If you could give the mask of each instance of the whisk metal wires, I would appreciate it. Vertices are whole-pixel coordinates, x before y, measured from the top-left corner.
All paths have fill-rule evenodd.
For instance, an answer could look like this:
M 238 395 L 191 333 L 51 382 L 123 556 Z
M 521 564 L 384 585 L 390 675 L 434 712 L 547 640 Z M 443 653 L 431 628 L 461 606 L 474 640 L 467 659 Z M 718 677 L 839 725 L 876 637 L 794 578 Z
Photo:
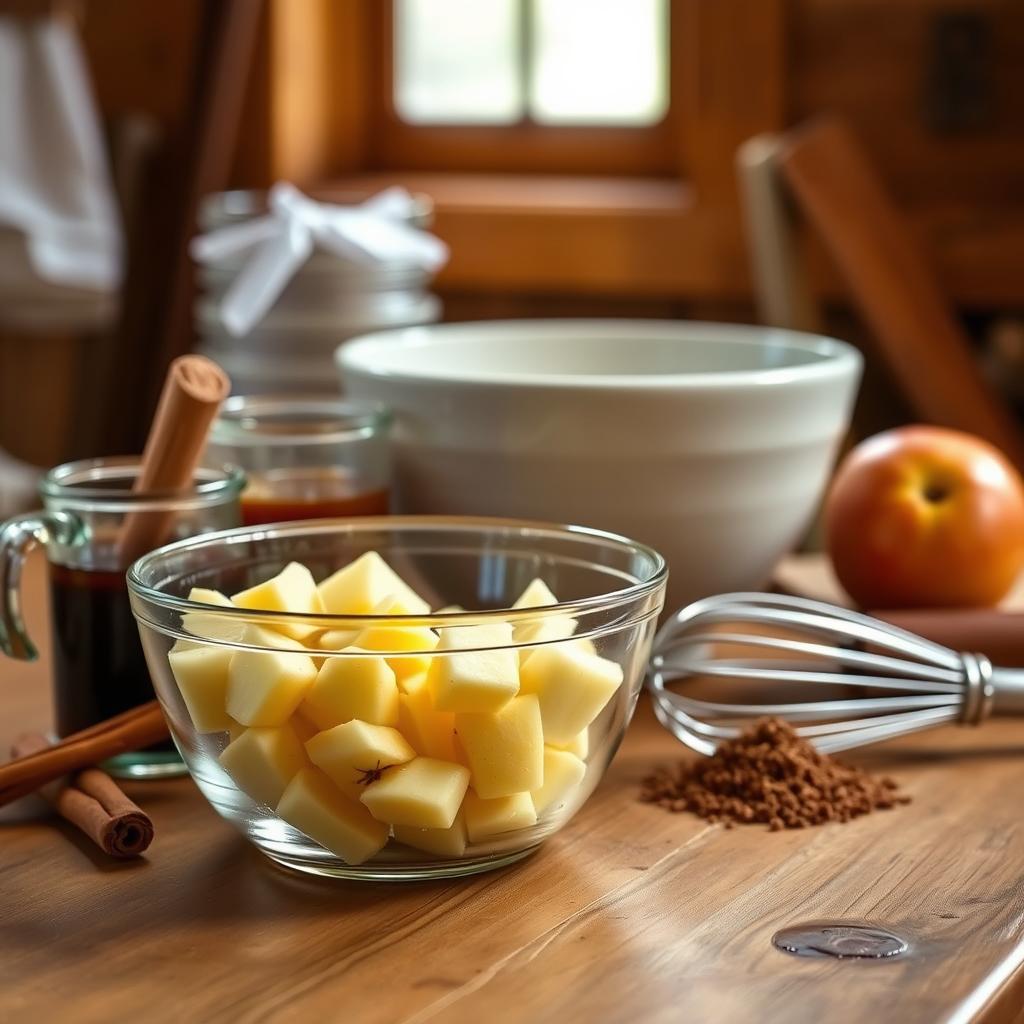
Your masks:
M 762 716 L 776 716 L 794 724 L 797 732 L 827 754 L 949 723 L 980 724 L 992 713 L 1024 713 L 1024 671 L 996 668 L 981 654 L 960 653 L 854 611 L 803 598 L 757 593 L 732 593 L 700 600 L 677 613 L 657 634 L 647 679 L 658 720 L 690 748 L 710 756 L 719 742 L 736 737 L 745 725 Z M 723 688 L 721 701 L 679 691 L 697 680 Z M 772 701 L 772 687 L 790 689 L 799 685 L 799 700 Z M 728 684 L 740 684 L 747 702 L 726 702 Z M 849 696 L 833 699 L 826 693 L 814 694 L 819 687 L 849 687 Z M 749 702 L 750 691 L 756 688 L 756 701 Z

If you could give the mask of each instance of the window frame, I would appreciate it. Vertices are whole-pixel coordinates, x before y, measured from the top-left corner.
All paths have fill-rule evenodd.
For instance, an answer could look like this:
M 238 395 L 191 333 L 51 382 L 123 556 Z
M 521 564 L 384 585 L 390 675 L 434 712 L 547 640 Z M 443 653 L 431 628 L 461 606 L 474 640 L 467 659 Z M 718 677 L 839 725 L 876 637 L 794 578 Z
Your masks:
M 416 172 L 447 171 L 458 173 L 527 173 L 646 176 L 673 175 L 681 173 L 674 62 L 681 52 L 672 4 L 670 0 L 668 54 L 669 98 L 667 113 L 656 123 L 636 126 L 600 125 L 550 125 L 527 121 L 504 125 L 442 124 L 416 124 L 403 120 L 394 105 L 394 0 L 376 0 L 370 11 L 368 28 L 371 53 L 375 54 L 368 97 L 374 126 L 368 142 L 370 162 L 377 168 L 401 168 Z

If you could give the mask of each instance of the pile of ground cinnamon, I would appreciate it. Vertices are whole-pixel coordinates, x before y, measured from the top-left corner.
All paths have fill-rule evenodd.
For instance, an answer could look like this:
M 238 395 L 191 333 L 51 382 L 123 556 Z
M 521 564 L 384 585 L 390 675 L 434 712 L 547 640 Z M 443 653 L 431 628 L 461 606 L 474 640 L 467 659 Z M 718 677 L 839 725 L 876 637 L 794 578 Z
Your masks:
M 755 723 L 735 739 L 720 744 L 714 756 L 680 764 L 676 770 L 663 768 L 645 780 L 640 799 L 676 812 L 690 811 L 712 822 L 724 822 L 728 828 L 737 823 L 766 823 L 772 831 L 835 822 L 844 822 L 877 809 L 885 809 L 910 802 L 890 777 L 875 777 L 820 753 L 808 742 L 798 737 L 792 727 L 778 718 L 764 718 Z

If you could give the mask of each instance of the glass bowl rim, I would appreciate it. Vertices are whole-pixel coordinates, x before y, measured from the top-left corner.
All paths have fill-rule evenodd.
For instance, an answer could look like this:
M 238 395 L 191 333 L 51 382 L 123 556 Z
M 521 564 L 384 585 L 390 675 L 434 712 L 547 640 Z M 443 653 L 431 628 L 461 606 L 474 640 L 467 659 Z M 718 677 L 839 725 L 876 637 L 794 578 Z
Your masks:
M 387 625 L 395 627 L 478 625 L 498 621 L 516 623 L 616 608 L 658 591 L 668 579 L 668 568 L 663 556 L 652 547 L 619 534 L 588 527 L 504 517 L 403 515 L 371 517 L 339 517 L 240 527 L 202 534 L 165 545 L 140 557 L 130 566 L 127 575 L 128 590 L 144 601 L 175 612 L 203 612 L 257 624 L 261 621 L 308 626 L 317 630 L 344 629 L 349 623 L 356 628 Z M 586 540 L 638 553 L 652 561 L 650 577 L 615 591 L 541 607 L 432 612 L 419 615 L 351 615 L 280 612 L 213 605 L 167 594 L 144 583 L 141 576 L 153 563 L 189 549 L 254 539 L 271 531 L 277 538 L 300 534 L 330 534 L 342 527 L 356 533 L 397 528 L 469 532 L 495 529 L 539 531 L 553 537 Z

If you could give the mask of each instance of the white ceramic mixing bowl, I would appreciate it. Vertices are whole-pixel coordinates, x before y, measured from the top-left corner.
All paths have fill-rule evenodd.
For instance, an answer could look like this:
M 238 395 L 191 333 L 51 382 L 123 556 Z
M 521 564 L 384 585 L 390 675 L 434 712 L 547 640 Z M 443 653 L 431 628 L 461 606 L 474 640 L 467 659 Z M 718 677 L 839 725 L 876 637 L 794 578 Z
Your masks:
M 848 420 L 862 370 L 856 349 L 834 339 L 777 329 L 692 322 L 563 320 L 460 323 L 375 333 L 348 342 L 336 352 L 345 391 L 352 396 L 379 401 L 394 410 L 397 501 L 402 512 L 515 516 L 584 524 L 633 536 L 663 552 L 670 567 L 669 601 L 676 605 L 711 593 L 752 588 L 764 582 L 777 560 L 797 541 L 813 515 Z

